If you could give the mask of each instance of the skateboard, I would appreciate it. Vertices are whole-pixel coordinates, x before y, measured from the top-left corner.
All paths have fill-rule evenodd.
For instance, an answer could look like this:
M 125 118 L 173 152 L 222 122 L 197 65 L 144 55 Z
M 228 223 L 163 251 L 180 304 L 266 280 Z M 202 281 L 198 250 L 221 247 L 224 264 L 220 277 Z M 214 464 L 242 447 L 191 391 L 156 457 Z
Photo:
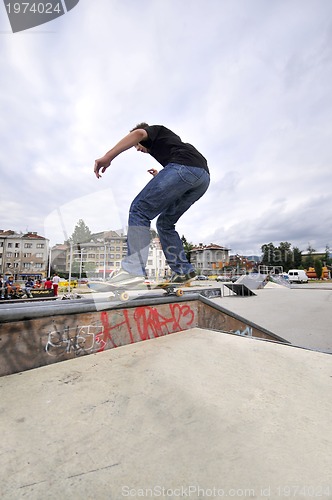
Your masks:
M 92 291 L 103 292 L 111 292 L 116 299 L 120 299 L 122 301 L 128 301 L 130 298 L 130 292 L 141 292 L 154 290 L 156 289 L 160 289 L 164 291 L 166 295 L 174 295 L 180 297 L 184 294 L 183 287 L 189 285 L 186 283 L 179 283 L 165 282 L 153 284 L 146 284 L 142 283 L 141 285 L 130 288 L 131 287 L 119 286 L 114 286 L 107 282 L 89 282 L 88 286 Z

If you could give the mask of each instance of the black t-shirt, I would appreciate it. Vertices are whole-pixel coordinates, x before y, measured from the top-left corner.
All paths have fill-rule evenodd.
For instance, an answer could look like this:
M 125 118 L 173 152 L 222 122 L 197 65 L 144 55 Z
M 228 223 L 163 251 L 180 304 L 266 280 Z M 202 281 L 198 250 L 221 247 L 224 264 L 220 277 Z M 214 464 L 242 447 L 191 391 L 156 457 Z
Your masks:
M 180 137 L 166 127 L 159 125 L 144 127 L 148 135 L 148 139 L 140 142 L 140 144 L 148 149 L 150 155 L 154 157 L 163 167 L 170 163 L 176 163 L 189 166 L 202 168 L 209 172 L 207 161 L 202 154 L 197 151 L 190 143 L 183 143 Z

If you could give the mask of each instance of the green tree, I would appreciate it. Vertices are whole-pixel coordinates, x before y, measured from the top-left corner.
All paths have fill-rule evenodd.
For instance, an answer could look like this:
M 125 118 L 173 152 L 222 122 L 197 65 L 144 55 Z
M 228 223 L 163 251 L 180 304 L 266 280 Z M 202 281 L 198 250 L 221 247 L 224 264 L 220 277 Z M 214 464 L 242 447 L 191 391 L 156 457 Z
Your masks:
M 69 242 L 75 244 L 84 243 L 90 241 L 91 237 L 91 232 L 89 228 L 82 219 L 79 219 L 79 220 L 74 229 L 74 231 L 69 239 Z
M 280 266 L 285 270 L 289 270 L 292 266 L 293 254 L 291 250 L 291 243 L 287 242 L 281 242 L 277 248 L 275 254 L 276 258 L 275 261 L 275 265 Z
M 302 254 L 298 247 L 293 247 L 293 260 L 292 267 L 294 267 L 296 269 L 301 269 L 303 268 L 302 263 Z M 290 268 L 286 269 L 289 270 Z
M 276 265 L 274 264 L 275 254 L 276 248 L 272 242 L 270 242 L 270 243 L 262 245 L 261 249 L 262 253 L 262 264 L 266 266 Z
M 322 277 L 323 268 L 322 261 L 319 259 L 315 259 L 314 262 L 314 266 L 317 279 L 321 279 Z
M 325 254 L 323 260 L 326 266 L 327 266 L 331 265 L 330 250 L 329 245 L 328 247 L 328 243 L 325 248 Z
M 306 258 L 305 257 L 304 265 L 307 270 L 310 267 L 314 267 L 314 259 L 313 254 L 315 251 L 315 249 L 311 247 L 311 246 L 309 243 L 307 250 L 308 254 Z
M 194 246 L 191 242 L 189 243 L 186 239 L 184 235 L 182 235 L 181 240 L 182 241 L 185 253 L 188 260 L 190 262 L 191 255 L 191 251 L 194 247 Z
M 75 246 L 77 250 L 75 253 L 77 257 L 73 260 L 72 267 L 72 273 L 77 275 L 81 272 L 83 277 L 87 270 L 86 268 L 87 264 L 82 262 L 82 267 L 81 265 L 82 253 L 81 244 L 83 243 L 90 242 L 92 234 L 89 228 L 82 219 L 79 219 L 74 229 L 74 231 L 69 239 L 69 243 Z

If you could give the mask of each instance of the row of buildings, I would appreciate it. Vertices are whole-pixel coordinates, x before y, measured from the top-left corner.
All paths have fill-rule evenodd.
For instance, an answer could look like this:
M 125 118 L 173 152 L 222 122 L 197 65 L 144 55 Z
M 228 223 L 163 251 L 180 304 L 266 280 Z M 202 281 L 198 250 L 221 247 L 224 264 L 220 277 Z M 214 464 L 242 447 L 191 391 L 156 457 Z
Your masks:
M 51 255 L 52 269 L 60 273 L 67 273 L 71 272 L 79 277 L 86 275 L 90 278 L 100 278 L 105 279 L 113 272 L 119 270 L 121 266 L 121 260 L 127 253 L 127 246 L 126 235 L 120 232 L 114 231 L 109 231 L 92 235 L 91 241 L 77 245 L 57 245 L 51 249 Z M 191 250 L 191 261 L 196 270 L 201 274 L 210 274 L 219 270 L 229 263 L 229 249 L 216 245 L 205 245 L 201 244 Z M 163 279 L 170 273 L 170 269 L 166 262 L 164 254 L 162 250 L 159 238 L 157 237 L 151 239 L 147 264 L 146 269 L 147 277 L 151 279 Z
M 35 232 L 19 233 L 10 230 L 6 231 L 0 230 L 0 274 L 5 276 L 13 275 L 15 279 L 25 279 L 31 276 L 40 279 L 54 273 L 70 275 L 79 277 L 100 278 L 105 279 L 113 272 L 120 268 L 122 259 L 127 253 L 127 246 L 126 235 L 119 231 L 109 231 L 93 234 L 88 242 L 77 244 L 66 243 L 56 245 L 50 248 L 48 239 L 39 235 Z M 198 273 L 205 274 L 217 273 L 226 265 L 230 264 L 239 265 L 229 254 L 230 249 L 214 244 L 206 245 L 200 244 L 191 250 L 191 261 Z M 147 276 L 152 279 L 161 279 L 168 275 L 170 271 L 161 248 L 159 238 L 155 237 L 151 240 L 148 260 L 146 268 Z

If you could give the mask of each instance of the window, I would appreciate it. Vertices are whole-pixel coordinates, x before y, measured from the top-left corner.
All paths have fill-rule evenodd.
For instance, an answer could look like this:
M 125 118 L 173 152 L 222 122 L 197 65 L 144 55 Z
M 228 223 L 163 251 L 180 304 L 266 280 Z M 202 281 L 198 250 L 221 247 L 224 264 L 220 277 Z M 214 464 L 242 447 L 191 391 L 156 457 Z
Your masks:
M 8 245 L 8 248 L 12 248 L 13 244 L 12 243 L 8 243 L 7 247 Z
M 19 248 L 20 246 L 20 244 L 19 243 L 15 243 L 15 248 Z
M 24 258 L 31 257 L 32 254 L 30 253 L 24 253 L 23 256 Z
M 36 248 L 42 249 L 42 247 L 43 249 L 45 245 L 42 243 L 37 243 Z
M 35 257 L 36 255 L 36 258 L 43 258 L 43 253 L 36 253 Z
M 13 254 L 12 252 L 7 252 L 6 255 L 6 257 L 11 258 L 12 258 Z
M 25 243 L 24 246 L 24 248 L 32 248 L 32 243 Z

